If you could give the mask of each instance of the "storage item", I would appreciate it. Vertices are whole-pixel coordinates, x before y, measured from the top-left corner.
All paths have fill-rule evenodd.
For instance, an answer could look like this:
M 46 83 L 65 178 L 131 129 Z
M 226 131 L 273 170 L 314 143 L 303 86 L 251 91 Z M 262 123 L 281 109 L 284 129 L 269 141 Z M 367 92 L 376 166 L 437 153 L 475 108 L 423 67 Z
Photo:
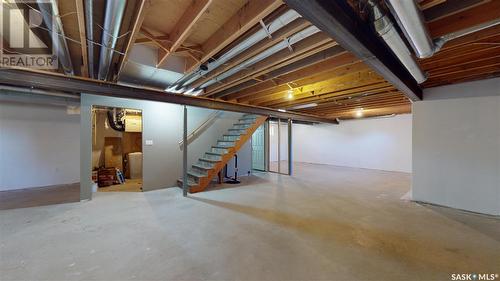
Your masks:
M 142 166 L 143 156 L 142 152 L 134 152 L 128 154 L 128 165 L 130 173 L 130 179 L 138 179 L 142 178 Z
M 142 116 L 140 115 L 126 115 L 125 118 L 125 132 L 142 132 Z
M 117 178 L 117 172 L 116 168 L 112 167 L 114 168 L 103 168 L 98 171 L 98 186 L 101 187 L 109 186 L 111 185 L 118 184 L 119 182 Z
M 122 139 L 119 137 L 105 137 L 104 148 L 104 160 L 106 168 L 118 168 L 119 170 L 123 170 L 123 158 Z

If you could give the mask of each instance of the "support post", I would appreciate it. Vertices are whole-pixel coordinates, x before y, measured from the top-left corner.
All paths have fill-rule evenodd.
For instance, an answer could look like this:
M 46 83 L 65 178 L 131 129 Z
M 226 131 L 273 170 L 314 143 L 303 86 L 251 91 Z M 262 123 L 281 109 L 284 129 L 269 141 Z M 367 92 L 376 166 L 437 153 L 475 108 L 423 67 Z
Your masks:
M 278 152 L 278 173 L 281 174 L 281 120 L 282 119 L 278 118 L 277 135 L 278 133 L 278 146 L 277 150 Z
M 188 181 L 187 168 L 187 151 L 188 147 L 187 132 L 187 106 L 184 105 L 183 112 L 183 196 L 186 197 L 189 189 Z
M 289 118 L 288 121 L 288 167 L 289 175 L 292 175 L 293 159 L 292 140 L 292 119 Z

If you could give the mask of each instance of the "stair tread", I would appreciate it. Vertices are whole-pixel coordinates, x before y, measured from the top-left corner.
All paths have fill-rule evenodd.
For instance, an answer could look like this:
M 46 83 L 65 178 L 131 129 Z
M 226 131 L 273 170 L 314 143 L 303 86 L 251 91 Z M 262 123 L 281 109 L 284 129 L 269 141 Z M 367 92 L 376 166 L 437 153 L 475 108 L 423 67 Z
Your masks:
M 207 170 L 211 170 L 212 168 L 213 167 L 208 167 L 197 164 L 193 164 L 192 166 L 200 169 Z
M 216 146 L 212 146 L 212 148 L 221 149 L 226 149 L 234 147 L 235 146 L 222 146 L 214 145 Z
M 217 162 L 221 162 L 221 160 L 212 159 L 204 158 L 199 158 L 200 161 L 215 163 Z
M 189 176 L 190 175 L 198 178 L 206 177 L 206 175 L 199 173 L 198 173 L 194 171 L 189 171 L 187 172 Z
M 205 152 L 206 154 L 219 156 L 223 156 L 224 154 L 224 153 L 210 152 Z
M 190 181 L 188 179 L 188 185 L 191 186 L 197 186 L 198 184 L 196 182 Z M 178 182 L 183 183 L 183 179 L 181 177 L 180 179 L 179 177 Z

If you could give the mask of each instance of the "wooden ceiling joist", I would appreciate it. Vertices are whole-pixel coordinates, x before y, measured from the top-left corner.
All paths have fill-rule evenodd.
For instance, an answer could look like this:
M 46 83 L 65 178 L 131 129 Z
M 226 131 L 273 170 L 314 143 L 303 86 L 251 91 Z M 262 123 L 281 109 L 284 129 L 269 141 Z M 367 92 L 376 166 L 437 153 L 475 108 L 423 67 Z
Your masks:
M 281 84 L 281 78 L 294 73 L 303 73 L 304 77 L 310 76 L 311 74 L 307 75 L 307 70 L 309 67 L 325 61 L 329 61 L 330 59 L 346 52 L 342 47 L 337 45 L 332 47 L 295 61 L 282 67 L 268 72 L 253 79 L 221 91 L 214 95 L 215 98 L 223 98 L 227 100 L 233 100 L 235 96 L 239 96 L 239 94 L 245 91 L 249 88 L 262 84 L 270 83 L 271 87 L 276 86 Z
M 303 93 L 300 99 L 296 99 L 288 101 L 282 101 L 279 103 L 273 103 L 269 105 L 270 107 L 285 108 L 293 107 L 306 104 L 313 103 L 318 101 L 327 101 L 341 96 L 356 95 L 354 94 L 364 93 L 369 94 L 383 92 L 395 89 L 394 87 L 387 83 L 381 82 L 379 83 L 370 85 L 366 85 L 358 87 L 346 89 L 335 89 L 330 92 L 325 92 L 321 94 L 317 95 L 312 92 Z
M 303 97 L 306 97 L 310 95 L 309 93 L 314 93 L 314 95 L 320 95 L 321 93 L 330 92 L 338 90 L 357 87 L 364 84 L 385 83 L 381 77 L 366 69 L 364 65 L 360 64 L 356 67 L 348 69 L 342 68 L 337 69 L 339 75 L 335 75 L 329 76 L 335 78 L 323 79 L 328 76 L 325 74 L 318 76 L 324 78 L 319 81 L 312 83 L 303 83 L 291 84 L 294 97 L 293 100 L 297 100 Z M 280 87 L 280 91 L 275 92 L 271 90 L 265 93 L 255 97 L 249 97 L 248 100 L 250 104 L 256 104 L 277 103 L 288 99 L 287 94 L 290 88 Z M 359 69 L 365 69 L 360 71 Z
M 187 68 L 187 72 L 189 73 L 195 70 L 203 63 L 214 56 L 226 46 L 235 40 L 255 25 L 261 20 L 267 16 L 284 3 L 280 0 L 253 0 L 247 2 L 241 9 L 226 22 L 208 39 L 201 46 L 203 53 L 199 62 L 194 63 Z
M 449 16 L 466 10 L 492 0 L 447 0 L 445 2 L 430 8 L 423 11 L 424 16 L 427 22 L 431 22 L 447 16 Z
M 328 34 L 337 41 L 343 47 L 356 55 L 412 100 L 422 100 L 422 90 L 415 80 L 399 61 L 395 55 L 385 46 L 367 24 L 362 21 L 346 1 L 316 0 L 302 1 L 304 0 L 285 0 L 288 6 L 292 8 L 324 32 Z
M 208 8 L 213 0 L 192 0 L 190 4 L 173 29 L 173 31 L 169 34 L 169 38 L 171 41 L 171 45 L 168 51 L 161 48 L 159 50 L 158 62 L 156 67 L 158 67 L 173 53 L 181 46 L 191 32 L 193 27 L 202 15 Z
M 494 0 L 482 5 L 479 5 L 473 8 L 465 10 L 465 11 L 448 16 L 432 22 L 428 24 L 429 29 L 432 37 L 434 38 L 477 25 L 486 22 L 499 18 L 500 8 L 500 1 Z
M 246 89 L 242 90 L 237 93 L 228 96 L 226 100 L 237 100 L 243 102 L 247 101 L 246 97 L 264 95 L 268 93 L 283 91 L 288 89 L 287 83 L 301 83 L 298 81 L 304 79 L 324 73 L 329 76 L 335 75 L 339 72 L 327 73 L 335 69 L 343 66 L 352 64 L 359 60 L 351 54 L 343 51 L 342 53 L 314 64 L 289 73 L 269 79 Z M 319 82 L 318 78 L 315 82 Z M 265 93 L 261 93 L 264 91 L 268 91 Z

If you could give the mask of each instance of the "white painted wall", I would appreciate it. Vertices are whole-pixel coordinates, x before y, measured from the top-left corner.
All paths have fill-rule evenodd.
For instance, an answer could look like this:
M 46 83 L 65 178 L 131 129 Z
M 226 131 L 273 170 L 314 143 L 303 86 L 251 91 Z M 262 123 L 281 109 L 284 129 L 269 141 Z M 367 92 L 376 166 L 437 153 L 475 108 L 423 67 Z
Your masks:
M 143 191 L 176 186 L 176 180 L 182 176 L 182 151 L 178 143 L 182 139 L 183 127 L 183 109 L 181 105 L 156 102 L 116 98 L 83 94 L 81 101 L 81 131 L 81 176 L 82 180 L 81 199 L 91 198 L 90 174 L 91 160 L 91 147 L 92 143 L 91 136 L 90 110 L 92 105 L 106 106 L 138 109 L 142 110 L 143 116 Z M 211 147 L 233 125 L 242 114 L 238 113 L 224 112 L 213 123 L 188 146 L 188 168 Z M 188 107 L 188 134 L 196 128 L 215 111 L 207 109 L 192 107 Z M 148 140 L 154 141 L 152 146 L 146 145 Z M 251 164 L 251 158 L 246 161 Z M 239 164 L 243 166 L 243 159 Z
M 311 125 L 294 124 L 292 132 L 293 160 L 297 162 L 303 162 L 325 164 L 383 170 L 407 172 L 411 172 L 412 166 L 412 116 L 408 114 L 389 118 L 371 119 L 364 119 L 348 121 L 343 121 L 338 125 L 323 124 Z
M 414 103 L 413 110 L 414 125 L 413 132 L 413 200 L 422 201 L 477 212 L 496 215 L 500 215 L 500 78 L 479 81 L 426 89 L 424 93 L 424 101 Z
M 80 176 L 79 172 L 80 168 L 80 115 L 68 115 L 65 106 L 0 101 L 0 191 L 54 185 L 74 183 L 79 182 Z

